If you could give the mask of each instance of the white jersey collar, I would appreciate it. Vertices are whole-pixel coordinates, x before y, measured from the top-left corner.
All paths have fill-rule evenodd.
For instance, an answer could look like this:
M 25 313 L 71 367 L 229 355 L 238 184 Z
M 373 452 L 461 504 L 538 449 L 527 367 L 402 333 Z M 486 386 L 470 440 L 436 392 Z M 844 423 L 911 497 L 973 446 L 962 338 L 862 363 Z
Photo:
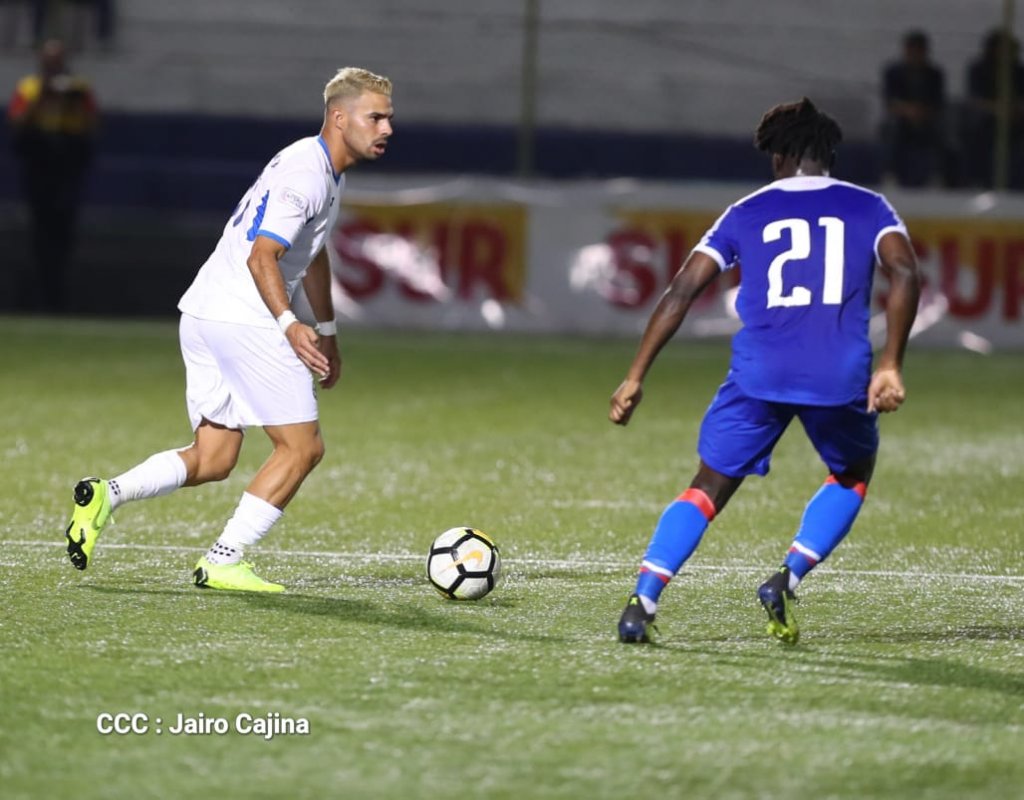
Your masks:
M 323 152 L 329 169 L 336 185 L 340 183 L 341 173 L 335 172 L 328 147 L 322 135 L 318 135 L 316 138 Z
M 839 183 L 836 179 L 826 175 L 820 175 L 808 176 L 798 175 L 776 180 L 770 186 L 774 188 L 786 191 L 804 191 L 821 189 Z

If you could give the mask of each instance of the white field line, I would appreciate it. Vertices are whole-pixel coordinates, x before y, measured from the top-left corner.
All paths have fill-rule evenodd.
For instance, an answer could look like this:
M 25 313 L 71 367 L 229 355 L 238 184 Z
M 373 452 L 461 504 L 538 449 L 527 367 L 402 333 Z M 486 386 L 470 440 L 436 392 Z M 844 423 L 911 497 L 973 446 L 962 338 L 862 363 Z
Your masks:
M 1024 575 L 1000 575 L 952 572 L 838 569 L 844 575 L 868 577 L 914 579 L 948 579 L 1013 584 L 1024 584 Z M 379 562 L 394 561 L 423 562 L 426 556 L 411 553 L 361 552 L 261 549 L 260 554 L 285 557 L 331 559 L 343 561 Z M 629 569 L 638 567 L 640 561 L 626 561 L 603 558 L 557 558 L 520 557 L 502 560 L 507 564 L 565 569 L 585 569 L 597 567 L 607 569 Z M 110 543 L 102 545 L 104 549 L 196 553 L 203 546 L 165 545 L 150 545 L 127 543 Z M 685 566 L 683 571 L 720 572 L 730 574 L 762 574 L 764 566 L 746 566 L 731 564 L 698 564 Z M 0 541 L 0 545 L 37 548 L 64 547 L 61 542 L 24 540 Z

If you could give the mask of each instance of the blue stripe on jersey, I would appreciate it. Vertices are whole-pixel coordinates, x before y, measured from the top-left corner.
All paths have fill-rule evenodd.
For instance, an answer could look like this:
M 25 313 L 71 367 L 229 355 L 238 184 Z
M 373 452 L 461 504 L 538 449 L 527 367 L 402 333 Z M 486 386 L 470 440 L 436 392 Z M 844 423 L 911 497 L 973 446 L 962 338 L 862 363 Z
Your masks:
M 264 229 L 261 229 L 256 232 L 256 236 L 263 236 L 273 240 L 281 244 L 289 249 L 293 246 L 288 240 L 283 237 Z
M 256 210 L 252 225 L 247 233 L 247 240 L 251 242 L 254 241 L 257 235 L 265 213 L 269 197 L 269 189 L 263 196 L 259 205 Z

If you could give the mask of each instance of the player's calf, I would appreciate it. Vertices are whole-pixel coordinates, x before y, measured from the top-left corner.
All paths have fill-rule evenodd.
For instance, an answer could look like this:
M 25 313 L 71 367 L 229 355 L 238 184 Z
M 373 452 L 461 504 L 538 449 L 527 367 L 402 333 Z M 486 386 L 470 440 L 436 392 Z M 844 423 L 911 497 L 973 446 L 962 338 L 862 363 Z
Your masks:
M 830 475 L 824 484 L 807 505 L 798 531 L 783 563 L 792 576 L 789 589 L 793 589 L 808 573 L 829 556 L 849 532 L 864 502 L 868 485 L 863 481 L 843 476 Z
M 619 639 L 624 642 L 648 642 L 646 629 L 653 621 L 660 595 L 687 559 L 693 554 L 716 511 L 713 503 L 704 491 L 691 487 L 684 492 L 664 510 L 653 534 L 641 566 L 634 592 L 619 623 Z

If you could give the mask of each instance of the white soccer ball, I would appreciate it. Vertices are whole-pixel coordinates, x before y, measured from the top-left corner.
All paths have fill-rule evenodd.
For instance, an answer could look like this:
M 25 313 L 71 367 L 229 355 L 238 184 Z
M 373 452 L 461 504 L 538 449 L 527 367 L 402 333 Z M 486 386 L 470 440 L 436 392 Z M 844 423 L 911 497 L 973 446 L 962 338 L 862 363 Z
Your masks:
M 492 539 L 477 529 L 467 527 L 451 528 L 440 535 L 432 542 L 427 558 L 427 576 L 433 586 L 445 597 L 456 600 L 474 600 L 482 598 L 494 588 L 501 576 L 501 561 L 498 547 Z

